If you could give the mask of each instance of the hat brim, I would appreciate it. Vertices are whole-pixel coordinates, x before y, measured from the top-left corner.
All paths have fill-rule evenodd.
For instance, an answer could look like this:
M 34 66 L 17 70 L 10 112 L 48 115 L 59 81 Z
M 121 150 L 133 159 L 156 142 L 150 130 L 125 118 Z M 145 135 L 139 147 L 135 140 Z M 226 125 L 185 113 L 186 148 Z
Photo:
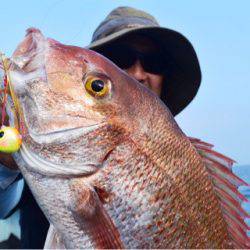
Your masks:
M 188 39 L 181 34 L 173 30 L 161 27 L 154 26 L 152 27 L 145 27 L 129 28 L 121 30 L 96 41 L 87 46 L 88 49 L 96 50 L 97 52 L 101 52 L 101 48 L 132 33 L 145 35 L 151 37 L 154 41 L 158 42 L 166 53 L 168 58 L 171 57 L 173 65 L 171 68 L 171 76 L 165 78 L 162 96 L 161 98 L 173 114 L 176 115 L 182 111 L 194 98 L 199 88 L 201 80 L 201 72 L 198 59 L 192 44 L 188 40 Z

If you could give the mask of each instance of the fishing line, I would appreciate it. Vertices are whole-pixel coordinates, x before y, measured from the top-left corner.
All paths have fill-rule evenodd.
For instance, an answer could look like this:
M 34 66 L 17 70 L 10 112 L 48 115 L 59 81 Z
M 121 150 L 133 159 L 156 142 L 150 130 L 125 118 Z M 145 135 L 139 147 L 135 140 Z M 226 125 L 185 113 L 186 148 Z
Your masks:
M 9 67 L 9 60 L 5 57 L 3 53 L 0 52 L 1 60 L 1 68 L 3 71 L 3 89 L 0 89 L 0 93 L 3 93 L 3 96 L 1 100 L 1 115 L 0 140 L 0 152 L 9 153 L 13 153 L 18 151 L 19 150 L 22 143 L 22 138 L 19 132 L 16 128 L 7 126 L 5 126 L 6 110 L 6 106 L 8 95 L 8 89 L 12 99 L 12 100 L 14 104 L 13 111 L 15 115 L 18 115 L 17 110 L 19 110 L 18 107 L 18 102 L 15 97 L 8 73 Z M 17 120 L 16 118 L 17 122 L 18 124 L 18 118 Z
M 3 92 L 3 95 L 1 99 L 1 127 L 4 126 L 5 119 L 6 115 L 6 107 L 8 87 L 8 80 L 6 70 L 7 72 L 7 66 L 4 57 L 3 53 L 0 52 L 1 56 L 1 62 L 2 60 L 1 68 L 2 68 L 4 72 L 3 79 L 3 89 L 0 89 L 0 92 Z
M 10 108 L 14 110 L 12 110 L 14 114 L 18 116 L 18 115 L 20 111 L 19 103 L 14 93 L 14 91 L 10 80 L 9 73 L 9 60 L 5 57 L 3 53 L 0 52 L 2 62 L 2 66 L 4 71 L 4 94 L 5 92 L 4 98 L 2 101 L 2 109 L 4 105 L 4 113 L 6 116 L 6 105 L 7 101 L 8 93 L 9 92 L 14 105 L 14 106 Z M 3 123 L 2 125 L 4 125 Z M 4 118 L 5 120 L 5 117 Z
M 5 74 L 4 79 L 4 86 L 2 104 L 2 116 L 1 123 L 1 127 L 5 125 L 4 124 L 6 115 L 5 109 L 6 110 L 7 93 L 7 78 Z

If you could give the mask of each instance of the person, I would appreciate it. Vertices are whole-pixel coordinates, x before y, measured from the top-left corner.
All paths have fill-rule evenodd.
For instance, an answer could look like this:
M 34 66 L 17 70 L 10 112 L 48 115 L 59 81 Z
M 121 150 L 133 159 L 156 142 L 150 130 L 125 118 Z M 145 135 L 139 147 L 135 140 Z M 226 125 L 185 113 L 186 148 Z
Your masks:
M 129 7 L 118 7 L 111 12 L 97 28 L 93 34 L 92 41 L 88 48 L 96 51 L 108 58 L 133 77 L 156 93 L 166 105 L 174 116 L 180 113 L 194 98 L 199 88 L 201 81 L 201 72 L 198 59 L 194 49 L 190 42 L 183 35 L 176 31 L 166 28 L 160 26 L 155 18 L 146 12 Z
M 143 11 L 128 7 L 118 7 L 112 11 L 98 27 L 93 34 L 92 40 L 88 48 L 96 51 L 108 58 L 134 78 L 157 94 L 170 110 L 174 116 L 180 113 L 192 100 L 196 94 L 200 85 L 201 79 L 201 73 L 199 63 L 193 47 L 189 41 L 181 34 L 175 31 L 160 26 L 154 17 Z M 4 205 L 0 201 L 0 218 L 5 218 L 18 209 L 20 209 L 21 243 L 21 248 L 42 248 L 45 240 L 49 224 L 34 199 L 27 185 L 23 183 L 23 179 L 17 171 L 5 168 L 5 166 L 15 168 L 15 163 L 5 157 L 0 157 L 0 200 L 6 200 Z

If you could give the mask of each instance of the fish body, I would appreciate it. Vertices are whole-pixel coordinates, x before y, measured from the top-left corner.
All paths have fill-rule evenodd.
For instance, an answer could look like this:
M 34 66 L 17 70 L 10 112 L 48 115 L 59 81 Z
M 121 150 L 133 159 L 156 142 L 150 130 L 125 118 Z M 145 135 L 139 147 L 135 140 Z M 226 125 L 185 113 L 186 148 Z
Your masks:
M 235 188 L 244 182 L 232 175 L 230 168 L 233 161 L 213 151 L 210 145 L 195 139 L 188 138 L 180 129 L 165 105 L 153 93 L 99 54 L 82 48 L 64 45 L 54 40 L 46 38 L 37 29 L 29 29 L 24 40 L 18 47 L 12 56 L 9 72 L 18 113 L 13 123 L 18 123 L 23 142 L 20 151 L 14 154 L 16 160 L 39 205 L 53 226 L 53 238 L 66 248 L 223 248 L 246 247 L 249 243 L 246 233 L 246 225 L 243 220 L 247 216 L 240 207 L 240 203 L 243 199 Z

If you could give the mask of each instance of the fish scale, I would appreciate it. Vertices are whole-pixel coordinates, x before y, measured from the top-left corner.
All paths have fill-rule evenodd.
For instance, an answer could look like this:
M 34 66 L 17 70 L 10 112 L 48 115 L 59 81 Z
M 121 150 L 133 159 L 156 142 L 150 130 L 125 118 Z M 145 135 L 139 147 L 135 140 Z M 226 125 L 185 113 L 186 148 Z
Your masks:
M 127 172 L 130 172 L 130 168 L 129 170 L 128 166 L 124 167 L 119 166 L 115 166 L 117 167 L 115 168 L 126 169 Z M 128 193 L 133 192 L 131 191 L 135 191 L 137 190 L 133 189 L 134 184 L 129 186 L 132 189 L 128 189 Z M 143 171 L 144 170 L 144 166 L 146 166 L 146 164 L 144 163 L 142 163 L 142 166 L 137 167 Z M 136 164 L 131 164 L 130 167 L 132 168 L 136 168 Z M 131 203 L 136 204 L 138 203 L 133 200 L 131 200 Z M 134 170 L 131 171 L 132 175 L 130 176 L 136 176 L 133 173 Z M 117 179 L 118 177 L 118 176 L 116 177 L 112 177 L 112 179 Z M 143 196 L 142 195 L 141 199 L 144 199 L 145 202 L 145 197 Z M 150 166 L 146 169 L 152 169 L 152 165 L 150 168 Z M 119 173 L 119 178 L 121 178 L 121 173 Z M 118 190 L 117 192 L 119 195 L 120 190 Z M 161 218 L 164 216 L 159 216 L 159 218 Z M 149 183 L 151 179 L 152 178 L 149 178 Z M 166 180 L 163 180 L 167 182 L 166 178 L 164 178 Z M 157 186 L 157 189 L 159 189 L 159 186 Z M 137 212 L 140 214 L 143 212 Z M 126 150 L 125 152 L 129 151 L 130 150 Z M 131 178 L 129 182 L 131 183 Z M 140 205 L 142 203 L 140 202 L 139 202 Z M 111 185 L 109 186 L 113 186 L 115 185 Z M 166 215 L 169 213 L 165 213 Z M 150 175 L 147 176 L 151 177 Z M 141 205 L 137 206 L 140 207 L 140 206 Z M 179 245 L 175 246 L 178 247 L 178 246 Z M 116 158 L 118 157 L 113 157 Z M 132 157 L 135 158 L 137 157 Z M 121 181 L 123 182 L 122 179 Z M 178 238 L 177 236 L 176 239 Z M 154 169 L 156 169 L 155 167 Z M 138 185 L 140 185 L 139 183 Z M 166 217 L 168 217 L 167 215 Z M 197 218 L 196 216 L 195 218 Z M 149 247 L 148 245 L 147 247 Z
M 193 195 L 197 193 L 196 189 L 197 189 L 195 185 L 191 182 L 189 186 L 194 187 L 193 188 L 193 190 L 190 190 L 186 192 L 187 193 L 183 195 L 184 197 L 189 194 L 190 194 L 191 197 L 188 197 L 192 199 Z M 189 171 L 189 179 L 194 179 L 192 180 L 196 179 L 192 177 L 199 177 L 199 179 L 202 175 L 200 170 L 197 171 L 195 172 L 194 170 L 193 174 L 194 172 L 193 176 L 191 175 Z M 204 197 L 204 190 L 200 191 L 199 198 L 200 200 L 203 196 Z M 203 181 L 205 180 L 204 176 L 197 182 L 201 184 L 202 179 Z M 183 183 L 181 180 L 179 184 L 184 183 L 185 183 L 185 186 L 187 186 L 189 185 L 186 185 L 187 181 L 188 180 L 184 180 Z M 196 204 L 200 201 L 196 199 L 196 200 L 193 201 L 194 204 Z M 178 186 L 178 179 L 178 178 L 175 178 L 175 181 Z M 208 197 L 209 201 L 214 200 L 210 198 L 212 197 Z M 149 148 L 151 147 L 147 147 L 145 148 Z M 195 167 L 195 164 L 191 164 L 194 165 Z M 201 202 L 200 202 L 201 204 L 203 203 Z M 196 233 L 198 231 L 197 229 Z M 161 139 L 163 139 L 162 137 Z M 211 194 L 210 196 L 212 196 Z M 196 170 L 196 167 L 195 168 Z M 199 173 L 196 173 L 197 172 Z M 208 183 L 207 184 L 208 186 Z M 215 201 L 215 198 L 214 199 Z M 211 209 L 210 210 L 211 212 Z
M 127 189 L 125 191 L 122 187 L 120 188 L 119 189 L 119 185 L 116 190 L 111 190 L 111 193 L 115 193 L 120 196 L 119 203 L 117 205 L 114 199 L 113 201 L 115 212 L 116 214 L 116 208 L 120 206 L 125 207 L 123 208 L 130 207 L 131 207 L 136 204 L 138 205 L 133 209 L 139 209 L 144 202 L 145 204 L 145 200 L 144 198 L 137 195 L 135 191 L 134 184 L 133 185 L 129 185 Z M 110 181 L 115 180 L 119 177 L 121 183 L 123 183 L 129 175 L 129 173 L 135 171 L 135 168 L 140 168 L 140 166 L 132 164 L 135 158 L 136 160 L 136 156 L 131 159 L 127 159 L 129 160 L 129 164 L 125 164 L 125 166 L 123 166 L 115 165 L 117 169 L 119 169 L 115 176 L 113 172 L 113 174 L 109 179 Z M 124 221 L 123 228 L 124 226 L 125 233 L 127 233 L 136 237 L 140 238 L 139 235 L 136 235 L 136 231 L 137 229 L 135 227 L 137 219 L 134 217 L 142 213 L 136 212 L 137 211 L 132 209 L 132 210 L 125 212 L 130 214 L 134 213 L 129 217 L 132 222 Z M 130 198 L 129 203 L 123 198 L 127 196 L 131 197 Z M 128 178 L 131 180 L 126 180 L 130 182 L 130 183 L 133 182 L 133 178 Z M 125 224 L 132 225 L 133 228 L 125 226 L 127 225 Z M 122 223 L 121 221 L 116 224 L 121 225 Z M 131 196 L 131 194 L 133 191 L 135 195 Z M 124 238 L 128 238 L 129 240 L 129 237 L 124 235 Z M 133 247 L 130 245 L 125 245 L 128 247 Z M 123 172 L 122 169 L 127 169 Z M 131 167 L 133 169 L 130 171 Z M 137 181 L 135 177 L 135 181 Z M 121 201 L 120 199 L 122 199 L 122 203 Z M 111 186 L 113 185 L 108 185 Z M 134 241 L 133 244 L 135 243 Z
M 64 45 L 54 40 L 44 37 L 38 29 L 29 29 L 25 38 L 18 47 L 11 58 L 10 71 L 11 81 L 14 90 L 12 98 L 18 101 L 17 117 L 23 139 L 22 147 L 14 156 L 34 196 L 51 224 L 46 243 L 44 248 L 141 248 L 250 248 L 249 239 L 246 233 L 247 227 L 244 221 L 250 215 L 243 211 L 240 205 L 244 199 L 237 190 L 238 186 L 247 184 L 232 173 L 232 160 L 214 151 L 211 145 L 194 138 L 188 138 L 180 129 L 167 108 L 158 97 L 102 56 L 92 51 L 77 47 Z M 96 80 L 104 86 L 97 92 L 93 87 Z M 17 63 L 23 60 L 28 63 Z
M 66 239 L 73 239 L 68 241 L 69 243 L 68 248 L 72 248 L 76 246 L 79 248 L 84 245 L 87 248 L 92 248 L 90 243 L 89 238 L 84 235 L 77 224 L 72 218 L 71 213 L 68 209 L 68 205 L 70 193 L 67 181 L 65 180 L 46 179 L 44 176 L 29 174 L 24 169 L 23 173 L 25 178 L 30 182 L 35 183 L 35 189 L 32 190 L 35 197 L 44 197 L 43 201 L 39 204 L 51 221 L 59 222 L 63 221 L 63 224 L 70 230 L 67 230 L 67 234 L 62 236 Z M 22 170 L 22 164 L 25 164 L 21 161 L 19 161 L 19 166 Z M 53 189 L 55 193 L 48 192 L 48 189 Z M 72 241 L 74 242 L 74 245 L 71 245 Z M 55 205 L 56 207 L 56 213 L 55 210 Z

